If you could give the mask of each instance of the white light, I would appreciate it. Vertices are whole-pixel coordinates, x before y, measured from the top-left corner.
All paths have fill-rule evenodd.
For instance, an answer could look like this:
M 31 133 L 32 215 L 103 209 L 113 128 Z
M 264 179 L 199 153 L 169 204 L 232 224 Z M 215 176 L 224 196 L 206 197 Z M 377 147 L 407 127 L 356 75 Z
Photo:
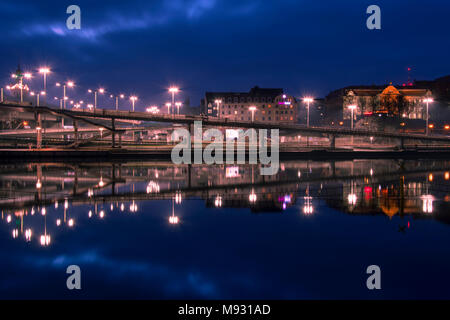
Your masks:
M 354 206 L 355 205 L 357 201 L 357 197 L 356 194 L 349 194 L 348 197 L 348 202 L 349 204 Z
M 172 224 L 178 224 L 179 222 L 179 218 L 176 216 L 170 216 L 169 219 L 169 223 Z
M 31 241 L 32 234 L 32 230 L 30 229 L 26 229 L 25 234 L 25 238 L 27 242 Z
M 221 196 L 217 196 L 215 199 L 214 203 L 215 205 L 215 207 L 222 207 L 222 198 Z
M 73 227 L 74 225 L 74 220 L 73 219 L 69 219 L 68 221 L 68 225 L 69 227 Z
M 51 239 L 50 235 L 41 235 L 40 240 L 40 244 L 43 246 L 48 246 L 50 244 L 51 240 Z
M 422 198 L 423 204 L 422 211 L 425 213 L 433 213 L 433 205 L 434 197 L 431 195 L 424 195 L 420 198 Z

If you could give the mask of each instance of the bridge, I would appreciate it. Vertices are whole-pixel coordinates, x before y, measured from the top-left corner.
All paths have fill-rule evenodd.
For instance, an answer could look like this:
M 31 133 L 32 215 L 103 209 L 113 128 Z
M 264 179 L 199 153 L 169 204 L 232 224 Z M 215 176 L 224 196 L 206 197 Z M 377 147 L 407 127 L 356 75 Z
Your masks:
M 74 140 L 70 147 L 77 147 L 81 144 L 78 138 L 81 131 L 93 133 L 97 130 L 79 128 L 79 121 L 102 130 L 106 130 L 102 137 L 111 136 L 111 144 L 113 148 L 117 147 L 116 135 L 119 137 L 119 147 L 121 147 L 121 139 L 123 134 L 130 131 L 148 130 L 153 128 L 142 127 L 142 122 L 153 123 L 167 123 L 184 125 L 193 133 L 194 122 L 201 121 L 203 127 L 242 128 L 267 129 L 277 129 L 286 134 L 300 134 L 308 136 L 325 137 L 329 139 L 329 148 L 336 149 L 336 137 L 351 137 L 393 139 L 398 142 L 398 149 L 405 149 L 405 140 L 415 144 L 439 143 L 446 148 L 450 147 L 450 136 L 401 133 L 356 129 L 328 127 L 309 127 L 297 124 L 278 123 L 274 124 L 258 121 L 240 121 L 200 115 L 196 116 L 186 115 L 162 115 L 143 112 L 120 111 L 103 109 L 98 109 L 94 111 L 86 110 L 68 110 L 56 109 L 45 106 L 20 105 L 11 103 L 0 103 L 0 109 L 5 113 L 11 112 L 19 114 L 33 114 L 36 121 L 36 130 L 17 130 L 0 132 L 0 136 L 13 135 L 30 135 L 34 132 L 37 139 L 37 146 L 41 146 L 42 132 L 42 115 L 53 115 L 55 121 L 59 118 L 68 118 L 74 122 L 73 130 L 58 128 L 46 129 L 47 132 L 60 135 L 73 134 Z M 118 127 L 116 122 L 141 123 L 140 128 L 130 127 Z M 97 134 L 85 142 L 93 141 L 99 138 Z

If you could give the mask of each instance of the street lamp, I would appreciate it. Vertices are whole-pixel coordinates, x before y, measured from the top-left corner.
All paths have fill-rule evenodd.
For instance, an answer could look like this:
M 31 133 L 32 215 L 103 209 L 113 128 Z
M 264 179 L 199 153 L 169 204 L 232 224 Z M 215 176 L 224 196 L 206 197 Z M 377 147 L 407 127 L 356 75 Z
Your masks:
M 176 102 L 175 104 L 177 107 L 177 114 L 179 115 L 180 114 L 179 109 L 182 104 L 181 102 Z
M 166 105 L 168 109 L 168 114 L 169 116 L 170 112 L 171 103 L 166 103 Z
M 309 97 L 305 97 L 304 99 L 303 97 L 303 102 L 307 104 L 307 127 L 309 127 L 310 121 L 310 115 L 309 117 L 310 111 L 310 102 L 311 104 L 314 100 L 314 99 Z
M 61 85 L 62 84 L 60 82 L 56 83 L 56 86 L 60 87 L 61 86 L 63 87 L 63 108 L 66 109 L 66 100 L 68 99 L 66 95 L 66 87 L 72 88 L 73 86 L 74 88 L 74 83 L 73 81 L 69 81 L 65 83 Z
M 220 105 L 222 102 L 222 100 L 218 99 L 215 100 L 215 101 L 217 108 L 217 117 L 220 118 Z
M 431 98 L 427 98 L 423 100 L 426 104 L 426 135 L 430 134 L 429 133 L 429 103 L 432 103 L 433 101 L 433 99 Z
M 252 122 L 254 122 L 254 113 L 257 109 L 256 106 L 250 106 L 249 109 L 252 113 Z
M 170 87 L 168 91 L 172 94 L 172 106 L 175 106 L 175 94 L 179 92 L 179 88 L 175 87 Z
M 351 111 L 351 127 L 352 131 L 354 127 L 353 125 L 354 115 L 354 110 L 358 107 L 355 105 L 349 105 L 348 107 Z
M 115 110 L 118 111 L 119 109 L 119 98 L 122 99 L 124 99 L 124 94 L 117 95 L 111 94 L 110 93 L 110 98 L 115 98 Z
M 130 99 L 132 102 L 132 110 L 134 113 L 135 109 L 135 101 L 136 101 L 139 99 L 135 96 L 131 96 Z
M 49 68 L 47 67 L 43 67 L 39 69 L 39 73 L 43 74 L 43 91 L 46 92 L 47 90 L 46 91 L 47 74 L 51 72 Z
M 93 110 L 95 113 L 95 111 L 97 107 L 97 103 L 98 93 L 104 94 L 105 90 L 104 88 L 99 88 L 99 89 L 94 91 L 90 89 L 88 89 L 88 93 L 94 93 L 94 101 Z

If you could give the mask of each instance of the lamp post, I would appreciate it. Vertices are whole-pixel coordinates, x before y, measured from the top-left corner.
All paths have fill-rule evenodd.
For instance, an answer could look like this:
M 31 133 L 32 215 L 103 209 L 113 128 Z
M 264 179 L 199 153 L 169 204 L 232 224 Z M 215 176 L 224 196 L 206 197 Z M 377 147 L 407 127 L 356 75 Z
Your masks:
M 56 86 L 61 87 L 59 86 L 63 86 L 63 109 L 66 109 L 66 100 L 68 99 L 66 95 L 66 87 L 72 88 L 73 86 L 74 88 L 74 83 L 73 81 L 69 81 L 61 85 L 60 83 L 56 83 Z
M 46 92 L 47 74 L 51 72 L 49 68 L 47 67 L 43 67 L 39 69 L 39 73 L 43 74 L 43 91 Z
M 351 128 L 353 131 L 354 127 L 353 123 L 354 117 L 354 110 L 355 110 L 357 106 L 355 105 L 349 105 L 348 107 L 351 111 Z
M 427 98 L 423 100 L 426 104 L 426 135 L 430 134 L 429 133 L 429 103 L 432 103 L 433 101 L 433 99 L 431 98 Z
M 353 131 L 354 127 L 354 123 L 353 125 L 354 117 L 354 110 L 355 110 L 357 106 L 355 105 L 349 105 L 348 107 L 351 111 L 351 128 Z M 354 142 L 354 137 L 352 133 L 351 140 L 352 146 Z
M 170 111 L 171 103 L 166 103 L 166 105 L 168 109 L 168 115 L 170 115 Z
M 36 95 L 36 106 L 40 106 L 40 98 L 41 94 L 43 96 L 45 96 L 46 92 L 45 94 L 45 91 L 40 91 L 42 92 L 38 92 Z M 35 95 L 34 92 L 30 92 L 30 95 L 34 96 Z
M 182 104 L 181 102 L 176 102 L 175 104 L 177 107 L 177 114 L 179 115 L 180 114 L 179 109 Z
M 97 107 L 98 93 L 104 94 L 105 90 L 104 88 L 99 88 L 99 89 L 94 91 L 90 89 L 88 89 L 88 93 L 94 93 L 94 100 L 93 111 L 95 112 Z
M 172 104 L 170 105 L 175 106 L 175 94 L 179 92 L 179 88 L 175 87 L 171 87 L 170 86 L 169 91 L 172 95 Z
M 307 98 L 303 98 L 303 102 L 307 104 L 307 127 L 309 127 L 310 123 L 310 103 L 312 103 L 314 101 L 313 98 L 305 97 Z
M 132 102 L 132 110 L 134 113 L 135 109 L 135 100 L 136 102 L 138 98 L 135 96 L 131 96 L 130 99 Z
M 217 108 L 217 117 L 220 118 L 220 105 L 222 102 L 222 100 L 218 99 L 215 100 L 215 101 Z
M 254 122 L 254 113 L 257 109 L 256 106 L 252 106 L 250 107 L 249 108 L 249 109 L 252 113 L 252 122 Z

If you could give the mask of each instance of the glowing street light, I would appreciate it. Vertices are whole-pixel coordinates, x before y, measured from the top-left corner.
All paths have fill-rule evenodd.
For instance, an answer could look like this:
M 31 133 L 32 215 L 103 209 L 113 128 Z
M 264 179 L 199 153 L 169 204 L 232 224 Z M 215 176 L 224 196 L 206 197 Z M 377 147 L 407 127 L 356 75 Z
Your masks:
M 60 82 L 56 83 L 56 86 L 60 87 L 61 85 L 63 88 L 63 109 L 66 109 L 66 100 L 68 100 L 68 97 L 66 95 L 66 87 L 73 88 L 75 85 L 73 81 L 69 81 L 67 82 L 62 84 L 62 86 Z
M 99 88 L 99 89 L 94 91 L 90 89 L 88 89 L 88 93 L 94 93 L 94 98 L 93 111 L 95 112 L 97 108 L 98 93 L 104 94 L 105 90 L 104 88 Z M 89 109 L 89 104 L 88 107 Z
M 172 104 L 170 105 L 175 106 L 175 93 L 176 95 L 179 91 L 179 88 L 175 87 L 171 87 L 167 90 L 172 94 Z
M 135 102 L 138 100 L 137 96 L 131 96 L 130 99 L 132 102 L 132 110 L 134 113 L 135 109 Z
M 354 127 L 353 123 L 354 117 L 354 110 L 358 107 L 355 105 L 349 105 L 348 107 L 351 111 L 351 127 L 352 131 Z
M 39 73 L 43 74 L 43 91 L 46 92 L 47 92 L 46 86 L 47 80 L 47 74 L 51 72 L 51 70 L 47 67 L 42 67 L 39 69 Z
M 426 104 L 426 135 L 430 134 L 429 133 L 429 103 L 432 103 L 433 101 L 433 99 L 431 98 L 427 98 L 423 100 Z
M 309 127 L 310 121 L 310 102 L 311 104 L 314 100 L 314 99 L 309 97 L 305 97 L 304 99 L 303 97 L 303 102 L 307 104 L 307 127 Z
M 254 122 L 254 113 L 257 109 L 256 106 L 250 106 L 249 109 L 252 113 L 252 122 Z
M 179 113 L 180 106 L 183 104 L 180 102 L 176 102 L 175 104 L 177 107 L 177 113 L 179 116 L 180 112 Z

